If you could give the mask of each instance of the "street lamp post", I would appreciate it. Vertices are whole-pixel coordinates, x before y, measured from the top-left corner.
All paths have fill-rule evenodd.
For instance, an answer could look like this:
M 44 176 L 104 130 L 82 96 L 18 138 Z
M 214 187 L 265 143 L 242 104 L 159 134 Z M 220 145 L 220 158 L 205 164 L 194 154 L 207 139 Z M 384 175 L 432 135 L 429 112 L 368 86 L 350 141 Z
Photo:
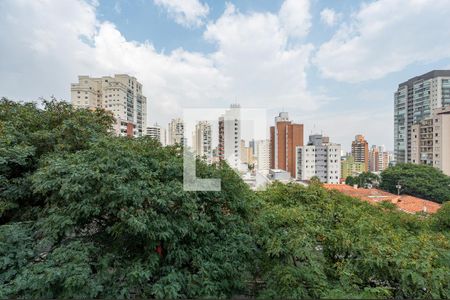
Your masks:
M 396 186 L 398 194 L 398 197 L 400 195 L 400 191 L 402 187 L 399 182 L 398 182 Z

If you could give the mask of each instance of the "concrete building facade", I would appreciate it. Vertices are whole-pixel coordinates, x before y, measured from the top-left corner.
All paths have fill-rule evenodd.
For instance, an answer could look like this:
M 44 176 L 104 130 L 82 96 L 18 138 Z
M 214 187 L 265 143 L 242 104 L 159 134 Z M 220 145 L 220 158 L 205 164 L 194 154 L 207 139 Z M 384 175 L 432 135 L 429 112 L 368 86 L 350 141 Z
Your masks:
M 148 126 L 145 135 L 150 137 L 160 142 L 162 146 L 165 146 L 166 144 L 166 131 L 165 129 L 160 127 L 156 122 L 153 126 Z
M 245 140 L 241 140 L 240 145 L 240 149 L 241 163 L 246 164 L 249 166 L 254 165 L 255 161 L 254 155 L 253 153 L 253 149 L 250 145 L 249 143 L 249 146 L 246 146 Z
M 184 124 L 182 119 L 180 118 L 176 118 L 171 120 L 171 121 L 168 125 L 168 134 L 167 141 L 168 145 L 184 145 Z
M 399 84 L 398 88 L 394 95 L 394 151 L 395 161 L 398 163 L 412 162 L 412 126 L 431 116 L 432 112 L 436 109 L 445 107 L 450 105 L 450 70 L 435 70 L 425 74 L 412 78 L 405 82 Z
M 241 125 L 240 106 L 237 104 L 233 104 L 219 119 L 219 136 L 218 155 L 220 160 L 225 160 L 233 168 L 237 170 L 241 168 L 240 146 L 241 134 Z
M 369 153 L 369 171 L 372 172 L 380 172 L 388 168 L 390 163 L 389 158 L 389 153 L 385 150 L 384 146 L 377 146 L 373 145 L 370 150 Z
M 255 149 L 257 165 L 257 170 L 261 172 L 266 173 L 269 171 L 270 167 L 270 140 L 259 140 L 255 142 Z
M 275 126 L 270 127 L 270 169 L 280 169 L 289 172 L 292 177 L 296 178 L 297 173 L 296 162 L 296 148 L 304 145 L 304 128 L 303 124 L 295 124 L 290 121 L 287 112 L 281 112 L 275 119 Z
M 417 164 L 424 164 L 429 165 L 441 170 L 446 174 L 450 176 L 450 106 L 447 107 L 435 109 L 431 117 L 423 120 L 411 126 L 411 162 Z
M 196 124 L 194 133 L 193 138 L 193 149 L 195 154 L 204 159 L 208 162 L 211 162 L 212 156 L 212 128 L 211 124 L 207 121 L 201 121 Z
M 87 76 L 78 76 L 78 83 L 71 84 L 71 102 L 75 107 L 93 109 L 102 108 L 113 113 L 116 123 L 114 128 L 117 135 L 139 136 L 143 136 L 146 130 L 147 110 L 147 99 L 142 93 L 142 84 L 139 83 L 136 78 L 125 74 L 117 74 L 113 76 L 105 76 L 98 78 L 94 78 Z
M 341 145 L 330 143 L 328 137 L 325 137 L 319 134 L 309 136 L 309 143 L 305 146 L 298 146 L 296 149 L 296 158 L 297 180 L 309 180 L 315 176 L 319 178 L 322 183 L 331 183 L 336 184 L 340 183 L 341 175 Z

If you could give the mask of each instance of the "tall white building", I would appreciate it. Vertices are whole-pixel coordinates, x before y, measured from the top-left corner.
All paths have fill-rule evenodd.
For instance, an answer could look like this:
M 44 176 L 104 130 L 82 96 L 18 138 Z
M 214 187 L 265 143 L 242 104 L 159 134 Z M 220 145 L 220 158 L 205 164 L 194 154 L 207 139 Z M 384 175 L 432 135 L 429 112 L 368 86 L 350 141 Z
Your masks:
M 219 118 L 219 138 L 218 155 L 221 160 L 226 160 L 229 165 L 233 168 L 237 170 L 241 168 L 240 151 L 241 130 L 240 125 L 241 125 L 240 116 L 240 106 L 236 104 L 231 105 L 230 109 L 226 111 L 224 115 Z
M 134 77 L 124 74 L 117 74 L 113 77 L 109 76 L 105 76 L 98 78 L 92 78 L 88 76 L 78 76 L 78 83 L 71 84 L 71 99 L 72 103 L 75 107 L 92 109 L 101 108 L 112 112 L 116 120 L 115 131 L 118 135 L 139 136 L 145 135 L 147 114 L 147 99 L 142 93 L 142 86 Z
M 321 182 L 326 183 L 336 184 L 340 183 L 341 173 L 341 145 L 330 143 L 328 138 L 318 134 L 309 136 L 309 143 L 305 146 L 300 146 L 296 147 L 296 156 L 297 180 L 309 180 L 315 176 L 319 178 Z
M 195 154 L 202 158 L 206 159 L 206 161 L 211 162 L 212 156 L 212 128 L 210 123 L 206 121 L 201 121 L 196 124 L 195 129 L 193 136 L 193 149 Z
M 168 145 L 173 145 L 177 144 L 180 145 L 184 145 L 184 124 L 181 118 L 175 118 L 177 119 L 172 119 L 170 123 L 168 125 Z
M 147 127 L 146 134 L 148 136 L 149 136 L 154 139 L 159 141 L 163 147 L 164 146 L 166 145 L 166 131 L 165 129 L 160 127 L 156 122 L 153 126 L 151 126 Z
M 268 172 L 270 168 L 270 140 L 259 140 L 255 142 L 255 152 L 257 164 L 257 170 L 263 172 Z

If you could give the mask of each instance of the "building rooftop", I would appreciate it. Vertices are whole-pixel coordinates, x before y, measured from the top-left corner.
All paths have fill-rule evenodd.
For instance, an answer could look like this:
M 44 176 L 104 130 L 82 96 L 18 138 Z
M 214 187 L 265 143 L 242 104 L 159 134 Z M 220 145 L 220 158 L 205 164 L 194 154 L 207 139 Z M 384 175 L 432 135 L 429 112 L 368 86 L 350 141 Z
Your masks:
M 421 80 L 427 80 L 431 78 L 438 77 L 443 77 L 450 76 L 450 70 L 434 70 L 421 75 L 417 76 L 410 79 L 404 82 L 399 84 L 399 88 L 405 86 L 411 86 L 415 83 L 414 82 Z
M 344 194 L 373 204 L 378 203 L 384 201 L 388 201 L 394 204 L 401 210 L 408 213 L 416 213 L 420 212 L 435 213 L 442 206 L 439 204 L 434 202 L 411 196 L 407 195 L 400 195 L 400 196 L 393 194 L 377 189 L 371 189 L 357 188 L 343 184 L 324 184 L 324 187 L 331 190 L 336 190 Z

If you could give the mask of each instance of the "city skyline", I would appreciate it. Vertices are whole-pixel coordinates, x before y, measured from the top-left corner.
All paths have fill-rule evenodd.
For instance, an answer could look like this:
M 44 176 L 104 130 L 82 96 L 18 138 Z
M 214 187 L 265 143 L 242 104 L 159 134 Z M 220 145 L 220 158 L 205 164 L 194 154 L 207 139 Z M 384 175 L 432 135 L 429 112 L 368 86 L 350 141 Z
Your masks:
M 435 28 L 447 28 L 449 7 L 446 1 L 346 1 L 335 2 L 313 1 L 237 1 L 226 2 L 193 0 L 184 2 L 163 0 L 129 2 L 121 1 L 40 1 L 26 2 L 5 0 L 0 6 L 6 17 L 0 20 L 1 60 L 0 88 L 4 96 L 17 100 L 36 100 L 40 97 L 55 97 L 70 101 L 69 85 L 77 80 L 78 75 L 100 76 L 124 73 L 137 78 L 143 84 L 143 95 L 148 98 L 147 124 L 168 124 L 172 118 L 180 117 L 182 108 L 228 107 L 231 103 L 239 103 L 243 106 L 267 109 L 271 117 L 281 111 L 288 111 L 293 121 L 305 124 L 305 135 L 322 132 L 347 149 L 356 134 L 363 134 L 372 145 L 385 145 L 387 150 L 393 150 L 393 96 L 400 82 L 435 69 L 448 69 L 450 65 L 450 33 L 445 30 L 431 30 Z M 397 20 L 387 20 L 380 17 L 397 10 Z M 49 12 L 49 18 L 39 18 L 41 11 Z M 370 29 L 376 19 L 377 31 Z

